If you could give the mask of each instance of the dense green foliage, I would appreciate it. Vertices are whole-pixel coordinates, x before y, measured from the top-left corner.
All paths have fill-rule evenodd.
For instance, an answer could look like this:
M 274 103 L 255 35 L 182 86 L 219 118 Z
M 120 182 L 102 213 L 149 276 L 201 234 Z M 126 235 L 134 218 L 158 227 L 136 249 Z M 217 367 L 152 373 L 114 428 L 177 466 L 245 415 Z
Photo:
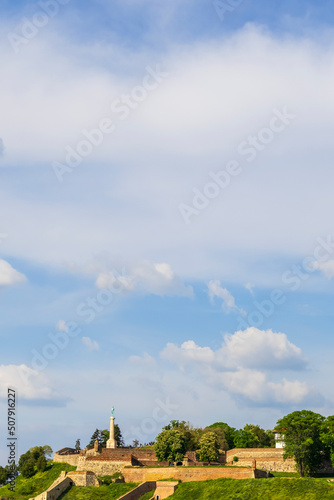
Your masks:
M 64 494 L 59 497 L 59 500 L 115 500 L 135 488 L 138 484 L 130 483 L 115 483 L 107 486 L 103 485 L 99 487 L 76 487 L 74 486 L 68 489 Z
M 16 487 L 15 491 L 9 490 L 7 485 L 0 488 L 0 497 L 17 497 L 23 500 L 28 499 L 41 493 L 51 486 L 51 485 L 59 476 L 62 471 L 71 471 L 77 468 L 64 463 L 56 463 L 52 465 L 48 465 L 46 470 L 43 472 L 36 472 L 32 478 L 24 479 L 21 474 L 16 480 Z
M 292 479 L 274 478 L 257 480 L 253 479 L 221 479 L 209 481 L 181 483 L 174 494 L 167 499 L 170 500 L 210 500 L 214 499 L 235 500 L 286 500 L 290 499 L 297 500 L 333 500 L 334 496 L 334 485 L 322 479 Z
M 210 431 L 203 434 L 199 442 L 198 457 L 200 461 L 216 462 L 219 461 L 219 445 L 217 435 L 214 431 Z
M 277 428 L 284 436 L 285 445 L 284 452 L 284 458 L 295 458 L 297 469 L 301 477 L 316 472 L 322 460 L 324 445 L 321 440 L 321 432 L 323 428 L 324 418 L 319 414 L 306 410 L 296 411 L 284 417 L 277 422 Z
M 0 486 L 6 483 L 7 480 L 9 476 L 9 468 L 8 466 L 4 467 L 0 466 Z
M 213 424 L 205 428 L 207 429 L 204 430 L 215 430 L 218 434 L 218 439 L 223 433 L 223 437 L 226 442 L 227 446 L 223 442 L 221 448 L 221 449 L 226 450 L 224 451 L 234 448 L 234 440 L 236 428 L 231 427 L 226 423 L 221 422 L 217 422 Z
M 18 463 L 18 469 L 22 474 L 25 478 L 31 477 L 35 472 L 35 466 L 39 470 L 37 467 L 38 460 L 41 468 L 43 468 L 42 464 L 46 464 L 46 459 L 50 457 L 52 453 L 52 448 L 48 445 L 44 446 L 36 446 L 31 448 L 25 453 L 20 456 Z
M 44 456 L 42 454 L 38 459 L 36 463 L 36 467 L 38 472 L 43 472 L 45 471 L 47 466 L 47 462 Z
M 156 439 L 156 443 L 154 447 L 158 461 L 182 462 L 186 451 L 186 443 L 184 435 L 182 432 L 176 429 L 171 429 L 169 430 L 164 430 L 158 435 Z
M 334 468 L 334 416 L 329 416 L 323 423 L 320 436 L 322 442 L 327 449 L 332 463 Z
M 196 450 L 198 447 L 199 441 L 202 434 L 202 429 L 194 428 L 189 422 L 174 420 L 172 420 L 167 426 L 163 427 L 163 430 L 177 430 L 182 433 L 185 441 L 186 451 L 192 450 Z

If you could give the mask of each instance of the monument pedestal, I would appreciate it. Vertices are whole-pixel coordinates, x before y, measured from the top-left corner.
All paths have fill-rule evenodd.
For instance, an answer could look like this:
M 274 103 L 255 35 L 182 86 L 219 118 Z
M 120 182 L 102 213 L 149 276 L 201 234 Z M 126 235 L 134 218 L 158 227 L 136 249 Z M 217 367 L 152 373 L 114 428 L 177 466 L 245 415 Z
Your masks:
M 110 435 L 109 439 L 106 444 L 106 448 L 113 449 L 117 448 L 116 447 L 116 443 L 114 433 L 114 423 L 115 417 L 111 416 L 113 417 L 110 417 Z

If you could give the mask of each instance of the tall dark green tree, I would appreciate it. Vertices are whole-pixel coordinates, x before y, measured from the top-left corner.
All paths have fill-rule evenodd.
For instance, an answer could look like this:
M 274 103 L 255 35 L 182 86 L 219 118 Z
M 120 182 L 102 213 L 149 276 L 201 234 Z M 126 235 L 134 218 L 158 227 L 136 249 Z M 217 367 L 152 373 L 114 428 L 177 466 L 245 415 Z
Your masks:
M 81 447 L 80 443 L 80 439 L 77 439 L 75 445 L 75 449 L 78 453 L 80 451 Z
M 182 432 L 176 429 L 171 429 L 169 430 L 164 430 L 157 436 L 155 445 L 154 447 L 158 461 L 162 461 L 177 462 L 183 461 L 184 456 L 186 452 L 186 445 L 184 436 Z
M 321 440 L 321 433 L 323 429 L 323 425 L 325 418 L 319 414 L 306 410 L 292 412 L 277 422 L 276 429 L 284 435 L 284 458 L 294 458 L 295 460 L 297 469 L 301 477 L 312 474 L 317 471 L 322 459 L 324 446 Z
M 94 444 L 96 440 L 98 441 L 99 445 L 103 446 L 104 438 L 105 440 L 103 433 L 102 435 L 102 431 L 96 428 L 96 429 L 92 435 L 89 443 L 86 447 L 90 448 L 94 447 Z

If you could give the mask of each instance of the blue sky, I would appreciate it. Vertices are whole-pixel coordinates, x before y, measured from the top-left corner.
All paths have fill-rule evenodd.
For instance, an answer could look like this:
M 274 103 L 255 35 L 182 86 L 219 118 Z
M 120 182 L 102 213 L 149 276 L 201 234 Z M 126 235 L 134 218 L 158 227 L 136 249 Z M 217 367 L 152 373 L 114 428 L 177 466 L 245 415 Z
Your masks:
M 1 80 L 0 155 L 0 315 L 1 319 L 0 410 L 5 417 L 7 387 L 15 387 L 18 394 L 18 448 L 20 454 L 33 445 L 72 446 L 79 437 L 85 446 L 96 427 L 107 428 L 111 405 L 128 444 L 134 439 L 150 441 L 170 419 L 185 419 L 201 427 L 220 420 L 238 428 L 249 422 L 273 429 L 278 418 L 296 409 L 311 409 L 326 415 L 333 414 L 332 359 L 334 256 L 332 138 L 334 50 L 332 1 L 241 2 L 221 19 L 210 1 L 62 1 L 51 2 L 3 1 L 0 6 Z M 0 464 L 5 464 L 6 417 L 0 426 Z

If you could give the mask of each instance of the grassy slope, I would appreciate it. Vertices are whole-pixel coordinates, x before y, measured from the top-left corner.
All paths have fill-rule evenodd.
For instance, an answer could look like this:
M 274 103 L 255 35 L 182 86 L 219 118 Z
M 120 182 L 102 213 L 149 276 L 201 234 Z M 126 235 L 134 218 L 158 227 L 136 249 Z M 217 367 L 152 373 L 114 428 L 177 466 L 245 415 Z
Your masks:
M 149 500 L 153 497 L 154 493 L 155 490 L 153 490 L 141 496 L 139 500 Z
M 59 476 L 62 471 L 71 471 L 77 468 L 64 463 L 56 463 L 51 466 L 50 464 L 44 473 L 36 473 L 32 478 L 26 479 L 20 476 L 16 479 L 16 488 L 14 492 L 9 490 L 6 485 L 0 488 L 0 496 L 9 497 L 17 497 L 26 500 L 41 493 L 51 486 L 51 485 Z
M 215 498 L 221 498 L 225 500 L 323 500 L 334 499 L 334 483 L 329 483 L 323 479 L 315 479 L 311 478 L 305 479 L 271 478 L 273 479 L 244 479 L 240 480 L 236 479 L 221 479 L 209 481 L 184 483 L 179 485 L 176 493 L 169 497 L 170 500 L 211 500 Z
M 137 486 L 137 484 L 129 483 L 117 483 L 109 485 L 103 485 L 99 487 L 76 487 L 74 486 L 68 489 L 60 498 L 62 500 L 115 500 L 126 493 L 130 491 Z

